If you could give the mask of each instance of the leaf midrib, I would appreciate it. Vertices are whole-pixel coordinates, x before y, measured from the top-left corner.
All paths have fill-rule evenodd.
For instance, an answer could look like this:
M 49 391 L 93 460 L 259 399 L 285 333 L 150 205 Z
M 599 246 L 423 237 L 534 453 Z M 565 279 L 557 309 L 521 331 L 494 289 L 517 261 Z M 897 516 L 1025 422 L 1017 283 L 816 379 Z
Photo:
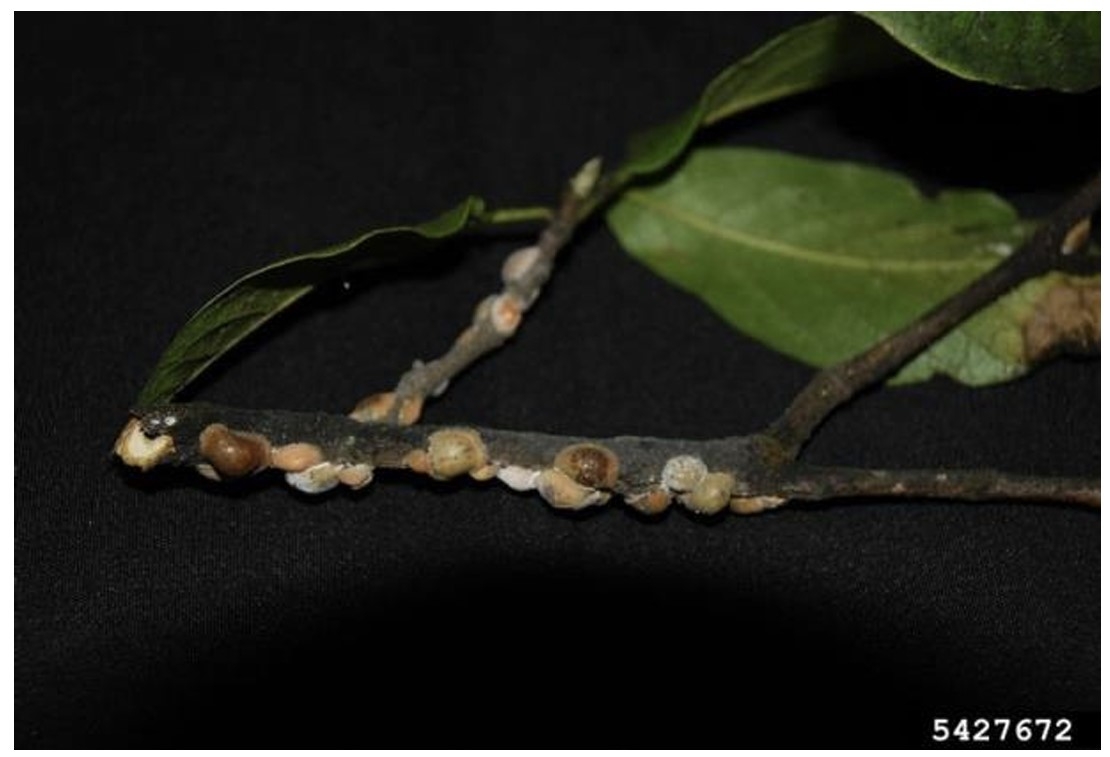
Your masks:
M 699 232 L 724 240 L 744 245 L 766 254 L 827 266 L 858 270 L 897 272 L 913 272 L 959 270 L 970 268 L 983 269 L 990 267 L 995 262 L 971 258 L 952 260 L 932 260 L 864 259 L 838 253 L 811 249 L 755 235 L 725 226 L 707 217 L 692 211 L 652 199 L 642 190 L 633 190 L 626 193 L 626 199 L 641 205 Z

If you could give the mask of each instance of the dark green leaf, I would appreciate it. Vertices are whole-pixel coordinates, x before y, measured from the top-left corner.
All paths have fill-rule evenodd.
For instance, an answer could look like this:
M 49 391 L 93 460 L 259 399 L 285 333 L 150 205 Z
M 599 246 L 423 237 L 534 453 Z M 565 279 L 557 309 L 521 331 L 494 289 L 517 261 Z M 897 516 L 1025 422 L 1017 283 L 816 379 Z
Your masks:
M 1100 85 L 1100 13 L 1096 11 L 1080 12 L 979 12 L 868 12 L 863 14 L 880 25 L 901 43 L 934 65 L 964 78 L 1017 88 L 1049 88 L 1067 91 L 1084 91 Z
M 854 16 L 837 14 L 788 30 L 721 72 L 707 87 L 693 107 L 667 122 L 632 137 L 625 162 L 616 173 L 618 183 L 622 183 L 666 168 L 685 150 L 698 128 L 766 103 L 868 73 L 883 70 L 910 57 L 873 25 Z
M 996 264 L 1020 243 L 1030 229 L 1002 199 L 984 191 L 950 191 L 928 199 L 899 175 L 853 164 L 821 161 L 764 150 L 731 148 L 695 150 L 684 165 L 658 186 L 629 190 L 608 212 L 609 224 L 625 248 L 661 276 L 701 298 L 734 327 L 799 360 L 822 367 L 843 360 L 904 325 Z M 1050 277 L 1029 283 L 951 333 L 903 370 L 897 381 L 919 381 L 939 372 L 975 386 L 1020 376 L 1027 366 L 1024 326 L 1054 280 Z
M 438 240 L 454 235 L 476 221 L 497 219 L 491 215 L 484 215 L 484 204 L 479 198 L 471 197 L 434 220 L 419 225 L 386 228 L 367 232 L 347 241 L 309 253 L 286 258 L 246 275 L 218 294 L 196 312 L 175 336 L 160 359 L 137 401 L 139 408 L 168 401 L 216 360 L 265 323 L 311 291 L 318 283 L 346 272 L 378 266 L 418 253 L 430 247 Z

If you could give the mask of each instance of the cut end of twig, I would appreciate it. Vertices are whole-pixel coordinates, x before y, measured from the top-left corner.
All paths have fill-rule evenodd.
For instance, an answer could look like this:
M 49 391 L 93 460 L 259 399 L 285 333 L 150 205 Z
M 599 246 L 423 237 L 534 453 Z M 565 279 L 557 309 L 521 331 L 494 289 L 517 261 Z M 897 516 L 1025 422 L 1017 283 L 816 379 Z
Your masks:
M 125 464 L 136 467 L 145 472 L 158 465 L 174 452 L 174 442 L 171 436 L 165 435 L 148 436 L 143 430 L 139 418 L 131 418 L 121 431 L 114 446 L 114 452 Z

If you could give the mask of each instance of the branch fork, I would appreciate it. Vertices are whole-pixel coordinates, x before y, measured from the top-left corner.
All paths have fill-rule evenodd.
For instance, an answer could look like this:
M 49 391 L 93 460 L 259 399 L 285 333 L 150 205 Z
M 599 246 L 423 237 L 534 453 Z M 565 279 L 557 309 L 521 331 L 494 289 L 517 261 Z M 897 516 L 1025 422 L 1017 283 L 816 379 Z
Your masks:
M 605 504 L 615 495 L 640 512 L 654 516 L 676 503 L 700 515 L 760 513 L 788 502 L 850 497 L 1033 501 L 1100 507 L 1100 483 L 1097 478 L 1046 478 L 983 470 L 879 470 L 812 466 L 798 460 L 804 445 L 828 415 L 869 386 L 882 381 L 976 311 L 1032 277 L 1073 264 L 1089 235 L 1091 215 L 1099 209 L 1100 185 L 1096 177 L 1051 216 L 1022 247 L 996 267 L 912 323 L 849 360 L 818 372 L 775 423 L 759 433 L 711 440 L 683 440 L 631 436 L 595 439 L 463 426 L 441 427 L 417 424 L 425 401 L 443 392 L 452 378 L 511 338 L 552 273 L 556 256 L 569 240 L 599 180 L 600 164 L 595 158 L 572 181 L 557 212 L 535 245 L 512 252 L 502 268 L 502 289 L 480 302 L 470 323 L 444 355 L 427 363 L 416 363 L 391 392 L 374 394 L 359 403 L 349 417 L 273 410 L 251 410 L 196 403 L 159 406 L 135 415 L 121 433 L 114 451 L 125 463 L 147 470 L 159 464 L 195 467 L 202 475 L 219 480 L 278 470 L 293 488 L 315 494 L 343 485 L 357 490 L 369 484 L 378 468 L 401 469 L 443 480 L 467 475 L 477 481 L 498 481 L 516 491 L 537 491 L 552 507 L 575 510 Z

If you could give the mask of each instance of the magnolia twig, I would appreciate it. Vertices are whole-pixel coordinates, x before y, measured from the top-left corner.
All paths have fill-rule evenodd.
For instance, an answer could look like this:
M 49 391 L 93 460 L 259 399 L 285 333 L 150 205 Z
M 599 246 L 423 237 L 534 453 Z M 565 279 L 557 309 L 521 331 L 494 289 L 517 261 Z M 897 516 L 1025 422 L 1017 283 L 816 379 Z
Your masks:
M 854 397 L 862 390 L 886 378 L 976 312 L 1029 279 L 1047 272 L 1055 267 L 1065 267 L 1085 245 L 1090 227 L 1090 218 L 1100 207 L 1100 179 L 1096 177 L 1056 211 L 1021 247 L 993 269 L 901 330 L 887 337 L 860 354 L 819 372 L 795 398 L 783 415 L 770 426 L 767 433 L 781 445 L 781 460 L 794 459 L 815 430 L 834 410 Z
M 682 440 L 631 436 L 593 439 L 470 427 L 407 426 L 359 423 L 343 416 L 272 410 L 259 411 L 195 403 L 164 406 L 147 411 L 127 425 L 115 449 L 127 463 L 146 469 L 161 464 L 196 467 L 209 478 L 229 478 L 278 469 L 293 488 L 312 494 L 343 484 L 357 489 L 371 482 L 375 469 L 406 469 L 442 480 L 466 475 L 480 481 L 496 478 L 517 491 L 535 490 L 554 507 L 575 510 L 605 503 L 616 493 L 632 507 L 646 514 L 660 513 L 676 501 L 696 513 L 711 515 L 727 509 L 745 515 L 777 507 L 789 499 L 814 500 L 848 497 L 916 497 L 973 500 L 1043 501 L 1100 507 L 1100 485 L 1098 479 L 1029 477 L 982 470 L 886 471 L 817 467 L 798 464 L 776 469 L 765 460 L 762 435 L 729 437 L 715 440 Z
M 600 160 L 595 158 L 585 164 L 568 185 L 560 205 L 535 245 L 517 250 L 507 258 L 502 268 L 503 289 L 484 299 L 475 310 L 471 324 L 463 331 L 445 354 L 429 362 L 416 361 L 411 369 L 401 377 L 394 391 L 373 394 L 361 400 L 349 415 L 357 421 L 410 425 L 418 421 L 427 398 L 438 396 L 446 390 L 450 381 L 483 356 L 503 345 L 519 328 L 524 314 L 537 299 L 553 270 L 555 257 L 569 240 L 580 218 L 578 211 L 581 204 L 592 192 L 600 174 Z
M 466 475 L 480 481 L 496 478 L 515 490 L 536 490 L 554 507 L 573 509 L 602 504 L 616 494 L 642 513 L 659 513 L 677 501 L 692 511 L 710 515 L 726 509 L 745 514 L 775 508 L 789 499 L 814 500 L 849 497 L 897 497 L 1054 502 L 1100 507 L 1100 482 L 1094 478 L 1045 478 L 982 470 L 876 470 L 816 467 L 793 461 L 801 447 L 826 416 L 865 387 L 885 377 L 980 308 L 1027 279 L 1070 260 L 1085 243 L 1090 217 L 1099 205 L 1099 185 L 1096 178 L 1052 216 L 1016 254 L 911 325 L 853 359 L 820 372 L 767 432 L 702 441 L 622 436 L 599 440 L 469 427 L 414 426 L 420 408 L 406 415 L 405 400 L 423 401 L 436 386 L 503 342 L 511 332 L 497 326 L 499 298 L 517 298 L 514 325 L 548 278 L 554 257 L 574 229 L 577 202 L 590 193 L 578 184 L 515 276 L 507 274 L 505 290 L 481 307 L 474 323 L 445 356 L 405 375 L 393 396 L 363 408 L 373 420 L 393 420 L 393 424 L 365 423 L 345 416 L 237 409 L 198 403 L 155 407 L 130 420 L 117 441 L 115 452 L 127 463 L 145 470 L 159 464 L 193 466 L 206 477 L 222 480 L 276 469 L 284 472 L 287 483 L 306 493 L 323 492 L 341 484 L 357 489 L 370 483 L 376 468 L 406 469 L 441 480 Z

